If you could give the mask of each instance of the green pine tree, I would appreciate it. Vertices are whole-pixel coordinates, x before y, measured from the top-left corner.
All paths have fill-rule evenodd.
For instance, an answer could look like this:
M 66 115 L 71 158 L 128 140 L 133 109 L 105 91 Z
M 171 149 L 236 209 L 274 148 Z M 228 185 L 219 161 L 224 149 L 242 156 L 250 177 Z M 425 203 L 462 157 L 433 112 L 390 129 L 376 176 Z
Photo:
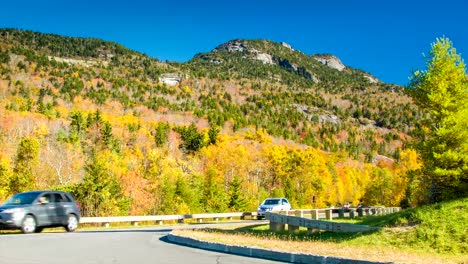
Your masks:
M 237 176 L 236 175 L 232 181 L 231 181 L 230 185 L 230 189 L 229 196 L 230 194 L 229 201 L 229 208 L 233 211 L 244 211 L 247 207 L 247 203 L 243 196 L 242 191 L 242 183 L 241 179 Z
M 423 173 L 430 184 L 429 197 L 432 202 L 460 197 L 466 197 L 468 193 L 468 78 L 463 60 L 457 53 L 450 40 L 446 38 L 440 38 L 433 44 L 428 59 L 427 70 L 414 72 L 410 86 L 410 93 L 417 104 L 428 113 L 429 117 L 426 124 L 429 132 L 420 147 L 424 165 Z

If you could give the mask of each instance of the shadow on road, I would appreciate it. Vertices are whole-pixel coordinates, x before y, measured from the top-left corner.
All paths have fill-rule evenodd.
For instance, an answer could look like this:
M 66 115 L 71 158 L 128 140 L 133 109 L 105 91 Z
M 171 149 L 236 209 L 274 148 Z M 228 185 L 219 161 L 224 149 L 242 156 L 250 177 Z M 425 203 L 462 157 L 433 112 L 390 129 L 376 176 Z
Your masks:
M 172 228 L 160 229 L 147 229 L 141 228 L 143 229 L 123 229 L 103 230 L 79 230 L 77 233 L 123 233 L 144 233 L 148 232 L 157 233 L 167 233 L 173 230 Z

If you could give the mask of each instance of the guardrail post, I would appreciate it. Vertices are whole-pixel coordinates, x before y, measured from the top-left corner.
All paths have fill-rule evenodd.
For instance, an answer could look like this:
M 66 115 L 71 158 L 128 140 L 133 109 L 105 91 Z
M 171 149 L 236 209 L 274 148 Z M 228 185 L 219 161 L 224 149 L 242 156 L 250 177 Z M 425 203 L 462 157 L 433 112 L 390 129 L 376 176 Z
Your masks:
M 227 217 L 228 220 L 233 220 L 233 217 Z
M 355 213 L 356 213 L 355 209 L 350 209 L 350 213 L 349 214 L 350 218 L 355 218 Z
M 139 224 L 139 223 L 135 221 L 130 223 L 134 226 L 138 226 Z
M 220 218 L 216 217 L 212 219 L 216 222 L 220 221 L 219 220 L 219 219 Z
M 162 220 L 158 220 L 160 221 L 157 221 L 158 225 L 163 225 L 163 221 Z
M 198 218 L 197 221 L 197 223 L 202 223 L 203 221 L 203 219 L 202 218 Z
M 297 216 L 303 218 L 304 218 L 304 214 L 303 210 L 296 210 L 295 212 L 295 216 Z
M 333 209 L 325 209 L 326 217 L 327 220 L 333 220 Z
M 359 217 L 363 217 L 364 214 L 363 209 L 364 208 L 359 208 L 357 209 L 358 215 Z
M 294 232 L 299 232 L 299 226 L 293 225 L 288 224 L 288 231 L 291 232 L 296 233 Z
M 106 223 L 104 223 L 104 227 L 107 228 L 108 228 L 110 227 L 110 223 L 108 222 Z
M 311 219 L 315 220 L 319 220 L 319 214 L 318 210 L 314 209 L 315 210 L 311 210 Z
M 270 221 L 270 222 L 269 226 L 271 231 L 284 231 L 285 229 L 285 224 L 273 222 Z
M 345 211 L 344 208 L 340 208 L 338 211 L 339 215 L 339 218 L 344 218 Z

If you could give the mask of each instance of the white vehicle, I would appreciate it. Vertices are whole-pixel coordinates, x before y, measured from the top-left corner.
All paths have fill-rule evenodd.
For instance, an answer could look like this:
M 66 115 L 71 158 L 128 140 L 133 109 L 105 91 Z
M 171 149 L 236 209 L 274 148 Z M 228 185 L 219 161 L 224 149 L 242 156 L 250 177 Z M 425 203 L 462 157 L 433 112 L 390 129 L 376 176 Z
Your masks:
M 291 206 L 289 202 L 286 198 L 267 198 L 260 204 L 257 210 L 257 215 L 259 219 L 265 217 L 265 212 L 274 211 L 284 211 L 291 210 Z

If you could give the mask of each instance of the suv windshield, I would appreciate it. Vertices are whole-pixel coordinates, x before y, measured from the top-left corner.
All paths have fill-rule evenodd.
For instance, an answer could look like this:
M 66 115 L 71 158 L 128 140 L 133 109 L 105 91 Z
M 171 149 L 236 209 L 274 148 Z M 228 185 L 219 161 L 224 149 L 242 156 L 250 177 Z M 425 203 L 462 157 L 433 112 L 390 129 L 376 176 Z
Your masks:
M 5 202 L 3 205 L 17 205 L 32 204 L 33 201 L 37 198 L 38 194 L 39 193 L 21 193 L 15 195 Z
M 280 200 L 281 199 L 267 199 L 266 201 L 265 199 L 264 205 L 275 205 L 279 204 Z

